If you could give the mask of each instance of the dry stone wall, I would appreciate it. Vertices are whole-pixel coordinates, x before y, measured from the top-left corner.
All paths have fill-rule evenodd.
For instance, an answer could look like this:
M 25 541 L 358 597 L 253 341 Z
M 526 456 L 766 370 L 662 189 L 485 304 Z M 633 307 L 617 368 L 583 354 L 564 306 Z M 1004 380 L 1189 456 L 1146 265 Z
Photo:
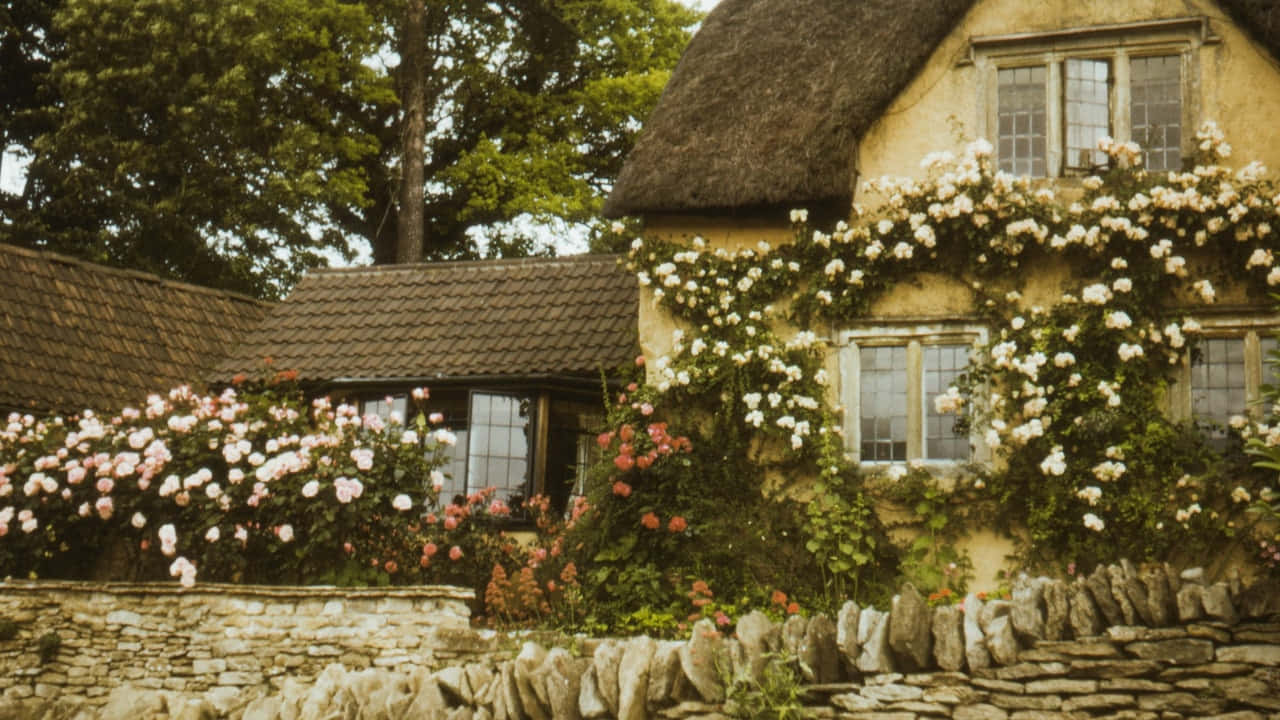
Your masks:
M 313 678 L 330 664 L 339 663 L 350 669 L 415 666 L 431 668 L 484 656 L 493 650 L 491 639 L 477 634 L 469 625 L 470 590 L 444 586 L 367 589 L 305 588 L 202 584 L 188 590 L 174 584 L 95 583 L 7 581 L 0 584 L 0 707 L 33 706 L 50 700 L 99 704 L 118 685 L 233 698 L 252 688 L 276 686 L 285 678 Z
M 1006 601 L 970 596 L 960 605 L 931 607 L 913 587 L 905 586 L 886 611 L 846 603 L 835 618 L 793 616 L 780 624 L 757 612 L 738 619 L 735 635 L 726 637 L 707 620 L 696 625 L 688 641 L 578 638 L 570 647 L 547 647 L 524 638 L 495 637 L 466 629 L 463 592 L 454 597 L 351 595 L 340 610 L 315 597 L 293 600 L 292 611 L 270 611 L 272 600 L 245 600 L 246 588 L 171 594 L 170 609 L 113 616 L 97 604 L 68 614 L 31 600 L 38 586 L 0 586 L 0 614 L 19 597 L 27 597 L 27 623 L 59 616 L 97 632 L 81 632 L 41 667 L 34 640 L 0 642 L 0 674 L 12 677 L 4 696 L 22 708 L 14 717 L 131 719 L 139 716 L 183 718 L 437 718 L 441 720 L 541 720 L 545 718 L 710 718 L 762 716 L 768 703 L 742 693 L 785 665 L 799 677 L 794 689 L 806 717 L 860 720 L 1095 718 L 1162 720 L 1195 717 L 1280 720 L 1280 584 L 1205 583 L 1202 571 L 1122 564 L 1070 581 L 1020 577 Z M 265 649 L 226 656 L 216 643 L 251 626 Z M 106 679 L 87 661 L 96 658 L 117 668 Z M 120 642 L 128 642 L 135 659 L 120 655 Z M 205 620 L 181 620 L 189 612 Z

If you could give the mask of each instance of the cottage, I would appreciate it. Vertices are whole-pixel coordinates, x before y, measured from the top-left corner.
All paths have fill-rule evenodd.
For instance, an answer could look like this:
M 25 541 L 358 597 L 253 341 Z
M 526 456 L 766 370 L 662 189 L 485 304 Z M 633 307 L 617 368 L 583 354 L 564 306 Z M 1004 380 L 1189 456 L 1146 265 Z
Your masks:
M 52 253 L 0 244 L 0 413 L 73 414 L 88 408 L 109 414 L 126 405 L 141 403 L 148 394 L 166 391 L 179 385 L 195 383 L 210 374 L 242 334 L 267 314 L 269 304 L 244 296 L 166 280 L 152 275 L 101 266 Z
M 604 375 L 635 358 L 637 286 L 633 277 L 618 267 L 616 256 L 580 256 L 312 270 L 243 340 L 218 373 L 224 382 L 240 372 L 253 372 L 268 357 L 274 368 L 294 370 L 306 391 L 358 403 L 362 413 L 405 417 L 414 388 L 428 387 L 430 408 L 443 414 L 445 424 L 457 437 L 443 496 L 447 498 L 492 487 L 514 506 L 532 494 L 546 494 L 562 509 L 571 493 L 579 494 L 603 412 Z
M 795 238 L 793 208 L 807 208 L 809 225 L 828 228 L 851 217 L 851 205 L 885 202 L 862 191 L 863 182 L 883 176 L 926 177 L 921 160 L 929 151 L 960 151 L 977 138 L 991 142 L 994 167 L 1068 199 L 1084 195 L 1084 178 L 1104 172 L 1115 160 L 1098 146 L 1103 137 L 1141 145 L 1140 161 L 1152 174 L 1181 170 L 1197 149 L 1196 130 L 1206 121 L 1216 122 L 1241 158 L 1280 168 L 1280 127 L 1272 121 L 1280 109 L 1280 9 L 1272 3 L 1202 0 L 1167 2 L 944 0 L 926 2 L 723 0 L 693 39 L 620 175 L 606 206 L 606 215 L 642 217 L 647 236 L 681 243 L 702 237 L 710 248 L 745 249 L 764 241 L 775 247 Z M 971 345 L 984 343 L 997 331 L 981 311 L 979 284 L 939 262 L 877 295 L 866 311 L 814 327 L 831 349 L 826 359 L 833 405 L 842 409 L 846 456 L 874 469 L 921 463 L 943 474 L 951 467 L 989 458 L 979 426 L 960 432 L 935 406 L 934 398 L 965 370 Z M 1171 370 L 1161 404 L 1172 419 L 1194 418 L 1213 428 L 1250 411 L 1264 381 L 1263 358 L 1278 322 L 1264 295 L 1246 290 L 1238 267 L 1219 284 L 1214 305 L 1204 304 L 1209 293 L 1171 295 L 1159 302 L 1194 313 L 1204 333 L 1197 354 Z M 1070 268 L 1056 262 L 1028 263 L 1017 270 L 1018 301 L 1027 309 L 1052 307 L 1066 293 L 1079 292 Z M 673 317 L 646 292 L 641 301 L 641 346 L 647 356 L 678 354 Z M 1008 546 L 986 539 L 978 576 L 990 577 Z M 1205 267 L 1219 258 L 1190 249 L 1187 266 Z

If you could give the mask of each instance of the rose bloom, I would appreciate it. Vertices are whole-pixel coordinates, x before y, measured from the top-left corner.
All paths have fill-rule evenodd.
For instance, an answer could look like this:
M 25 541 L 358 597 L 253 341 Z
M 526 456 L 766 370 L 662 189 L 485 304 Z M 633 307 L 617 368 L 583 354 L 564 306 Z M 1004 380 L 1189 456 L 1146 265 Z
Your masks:
M 642 517 L 641 522 L 644 527 L 651 530 L 655 530 L 661 525 L 660 520 L 657 515 L 652 512 L 648 512 Z
M 392 507 L 397 510 L 402 512 L 411 509 L 413 503 L 407 494 L 398 494 L 392 501 Z
M 614 494 L 624 498 L 629 497 L 632 491 L 631 485 L 619 480 L 614 483 L 612 490 Z
M 687 529 L 688 525 L 686 520 L 680 516 L 673 516 L 668 525 L 668 530 L 673 533 L 680 533 Z
M 131 524 L 134 528 L 141 529 L 146 525 L 146 517 L 140 512 L 135 512 L 131 519 Z
M 458 522 L 457 517 L 450 515 L 444 519 L 443 525 L 446 530 L 453 530 L 457 528 Z
M 276 533 L 280 540 L 285 543 L 291 542 L 294 537 L 294 532 L 292 526 L 289 524 L 285 524 L 276 529 Z
M 449 554 L 449 558 L 454 561 L 458 560 L 463 556 L 463 552 L 460 547 L 456 545 L 450 548 Z
M 319 490 L 319 484 L 317 480 L 312 480 L 303 485 L 301 492 L 302 495 L 307 498 L 311 498 L 315 497 Z
M 206 542 L 217 542 L 220 538 L 220 532 L 218 527 L 214 526 L 209 528 L 205 535 Z
M 439 551 L 437 545 L 431 542 L 429 542 L 423 545 L 423 553 L 427 558 L 431 557 Z
M 614 463 L 617 468 L 622 471 L 628 471 L 634 466 L 635 462 L 634 458 L 630 455 L 620 454 L 614 458 Z

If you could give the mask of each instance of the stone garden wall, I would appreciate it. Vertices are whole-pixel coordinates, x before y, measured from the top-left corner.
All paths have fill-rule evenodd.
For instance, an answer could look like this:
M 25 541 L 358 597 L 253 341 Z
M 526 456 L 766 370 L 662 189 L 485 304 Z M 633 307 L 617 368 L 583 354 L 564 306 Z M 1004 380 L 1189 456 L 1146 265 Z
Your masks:
M 0 585 L 0 617 L 21 614 L 21 637 L 0 643 L 0 677 L 15 717 L 184 718 L 438 718 L 442 720 L 541 720 L 545 718 L 708 718 L 765 716 L 769 706 L 795 697 L 806 717 L 893 720 L 924 718 L 1019 720 L 1104 717 L 1167 720 L 1185 717 L 1280 718 L 1280 584 L 1204 583 L 1203 573 L 1124 564 L 1072 581 L 1020 577 L 1007 601 L 966 597 L 963 604 L 932 607 L 910 585 L 903 588 L 887 612 L 847 603 L 836 618 L 793 616 L 780 624 L 757 612 L 739 619 L 734 637 L 723 636 L 709 620 L 697 623 L 688 641 L 580 638 L 550 649 L 524 638 L 496 636 L 466 629 L 464 593 L 438 589 L 347 592 L 204 587 L 189 592 L 151 586 Z M 66 636 L 54 655 L 41 664 L 38 636 L 47 626 Z M 766 685 L 779 692 L 751 694 Z
M 419 666 L 433 668 L 486 656 L 493 644 L 469 628 L 470 590 L 444 586 L 370 589 L 305 588 L 202 584 L 186 590 L 176 584 L 39 582 L 11 581 L 0 583 L 0 706 L 34 705 L 51 699 L 98 704 L 118 685 L 236 698 L 248 689 L 276 686 L 286 677 L 311 678 L 333 662 L 351 668 Z

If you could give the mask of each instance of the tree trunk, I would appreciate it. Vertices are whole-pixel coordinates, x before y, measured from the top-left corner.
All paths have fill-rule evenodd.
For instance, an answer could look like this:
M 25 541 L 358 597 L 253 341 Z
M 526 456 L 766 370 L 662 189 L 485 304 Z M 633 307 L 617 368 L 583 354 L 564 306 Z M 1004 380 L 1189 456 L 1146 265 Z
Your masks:
M 420 262 L 424 255 L 424 183 L 426 116 L 426 84 L 428 80 L 426 37 L 426 15 L 425 0 L 407 0 L 404 20 L 404 26 L 400 34 L 402 120 L 401 137 L 402 151 L 396 255 L 396 263 Z

